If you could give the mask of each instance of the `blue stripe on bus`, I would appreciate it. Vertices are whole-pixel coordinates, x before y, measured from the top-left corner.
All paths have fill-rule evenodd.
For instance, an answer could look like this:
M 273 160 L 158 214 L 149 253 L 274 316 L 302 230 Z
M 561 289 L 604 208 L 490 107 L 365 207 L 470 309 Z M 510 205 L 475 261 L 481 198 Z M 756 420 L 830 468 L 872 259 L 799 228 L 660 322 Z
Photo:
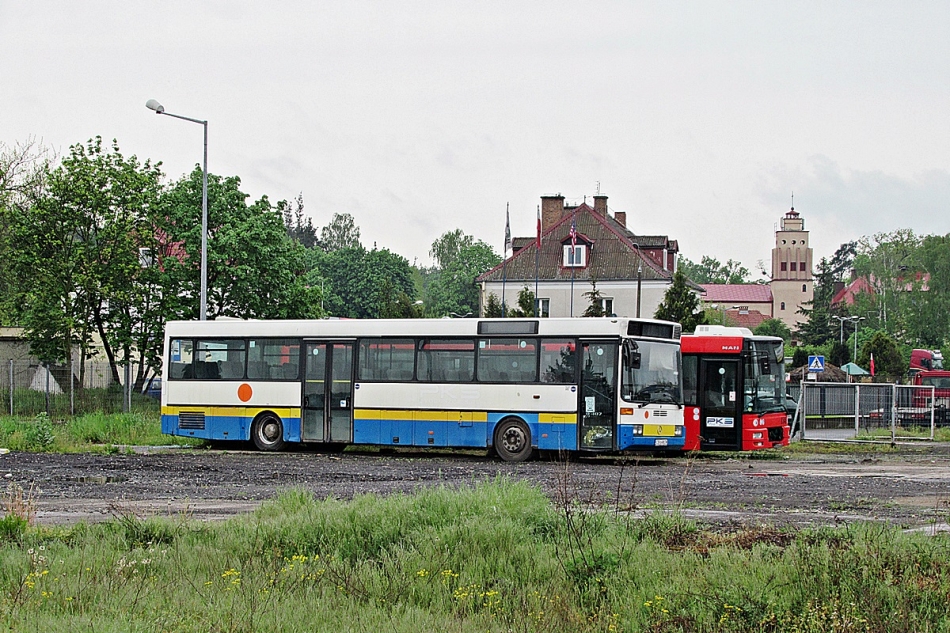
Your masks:
M 204 415 L 204 429 L 180 428 L 179 423 L 179 416 L 172 414 L 162 414 L 161 419 L 162 433 L 166 434 L 212 440 L 227 440 L 248 441 L 250 437 L 250 429 L 254 418 L 250 416 L 244 416 Z M 300 442 L 301 421 L 299 417 L 286 417 L 281 419 L 284 427 L 284 440 L 288 442 Z

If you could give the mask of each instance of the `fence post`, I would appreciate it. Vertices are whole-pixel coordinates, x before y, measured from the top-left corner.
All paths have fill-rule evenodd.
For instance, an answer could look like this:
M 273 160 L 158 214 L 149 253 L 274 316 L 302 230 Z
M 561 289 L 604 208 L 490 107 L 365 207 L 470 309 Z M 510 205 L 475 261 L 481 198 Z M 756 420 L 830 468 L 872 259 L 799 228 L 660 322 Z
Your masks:
M 896 383 L 892 385 L 892 403 L 891 407 L 892 411 L 891 418 L 891 430 L 892 434 L 891 441 L 892 445 L 896 443 L 896 426 L 898 402 L 897 384 Z
M 125 368 L 125 389 L 123 395 L 123 412 L 129 412 L 130 410 L 131 388 L 129 383 L 130 379 L 130 365 L 126 363 Z
M 14 386 L 13 382 L 14 378 L 14 361 L 11 359 L 9 363 L 10 392 L 9 399 L 10 408 L 10 412 L 11 418 L 14 414 L 14 392 L 13 394 Z
M 860 385 L 855 382 L 855 390 L 854 394 L 855 404 L 855 437 L 859 436 L 860 430 Z
M 74 389 L 74 375 L 75 359 L 71 357 L 71 363 L 69 369 L 70 398 L 70 416 L 73 417 L 75 416 Z

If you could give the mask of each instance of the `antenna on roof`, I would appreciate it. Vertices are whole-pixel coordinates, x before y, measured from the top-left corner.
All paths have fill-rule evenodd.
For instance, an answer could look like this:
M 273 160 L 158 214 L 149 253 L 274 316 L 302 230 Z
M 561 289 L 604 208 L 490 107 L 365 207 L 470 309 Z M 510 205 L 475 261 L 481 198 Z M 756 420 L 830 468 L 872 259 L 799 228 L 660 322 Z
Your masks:
M 791 210 L 794 211 L 794 193 L 792 190 L 791 197 Z
M 596 195 L 600 196 L 600 181 L 597 181 L 596 184 Z

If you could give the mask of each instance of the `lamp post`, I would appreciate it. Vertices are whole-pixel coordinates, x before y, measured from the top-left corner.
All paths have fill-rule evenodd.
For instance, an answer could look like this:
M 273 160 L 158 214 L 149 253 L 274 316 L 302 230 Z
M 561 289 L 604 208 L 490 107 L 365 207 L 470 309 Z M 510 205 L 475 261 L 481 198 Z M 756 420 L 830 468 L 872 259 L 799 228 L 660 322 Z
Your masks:
M 865 317 L 853 316 L 848 319 L 853 322 L 855 330 L 854 333 L 854 353 L 853 360 L 856 364 L 857 356 L 857 337 L 858 325 L 861 320 L 865 320 Z
M 149 99 L 146 103 L 147 108 L 154 111 L 158 114 L 162 114 L 179 119 L 203 125 L 204 137 L 202 197 L 201 259 L 200 301 L 199 314 L 199 320 L 207 320 L 207 249 L 208 227 L 207 196 L 207 179 L 208 175 L 207 164 L 208 132 L 208 121 L 183 116 L 166 112 L 163 106 L 156 99 Z
M 835 315 L 830 315 L 835 319 L 839 320 L 839 345 L 843 345 L 843 322 L 851 319 L 851 317 L 843 317 Z

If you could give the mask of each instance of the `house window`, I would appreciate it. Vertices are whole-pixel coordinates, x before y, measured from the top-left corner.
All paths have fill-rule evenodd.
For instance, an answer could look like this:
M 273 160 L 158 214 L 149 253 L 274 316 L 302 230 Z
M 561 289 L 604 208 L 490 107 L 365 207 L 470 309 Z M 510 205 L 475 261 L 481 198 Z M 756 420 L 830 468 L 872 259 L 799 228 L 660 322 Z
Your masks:
M 786 306 L 785 302 L 781 302 L 780 304 L 780 308 L 783 312 L 786 308 Z
M 151 248 L 143 247 L 139 247 L 139 262 L 141 268 L 149 268 L 155 266 L 155 259 L 154 254 Z
M 584 267 L 586 264 L 586 245 L 579 244 L 573 247 L 569 244 L 563 245 L 563 263 L 564 267 Z
M 538 313 L 541 318 L 548 318 L 550 315 L 550 298 L 540 298 L 539 300 Z
M 797 270 L 797 266 L 796 262 L 791 262 L 791 271 L 795 271 Z
M 787 269 L 787 262 L 781 262 L 780 266 L 780 270 L 782 271 L 786 271 Z
M 603 311 L 605 316 L 610 316 L 614 314 L 613 303 L 613 298 L 601 298 L 601 307 Z

